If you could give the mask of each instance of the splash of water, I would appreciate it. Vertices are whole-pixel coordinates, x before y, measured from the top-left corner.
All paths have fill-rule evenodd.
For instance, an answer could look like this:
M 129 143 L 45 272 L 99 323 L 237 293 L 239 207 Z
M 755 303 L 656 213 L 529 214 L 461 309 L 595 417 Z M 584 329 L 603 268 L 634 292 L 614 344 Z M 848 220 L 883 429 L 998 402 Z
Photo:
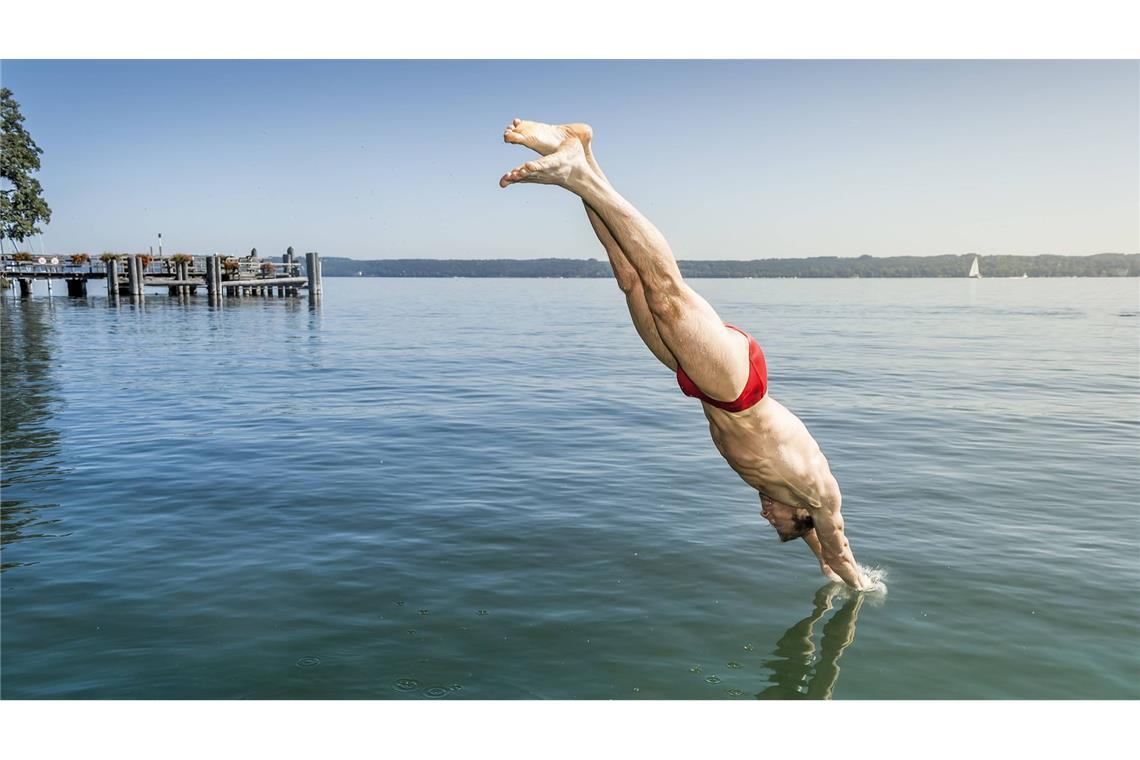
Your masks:
M 859 566 L 860 571 L 870 580 L 872 587 L 867 589 L 865 593 L 887 594 L 887 588 L 885 581 L 887 576 L 887 569 L 880 567 L 873 567 Z
M 871 583 L 870 587 L 859 592 L 843 583 L 836 583 L 836 594 L 842 598 L 846 598 L 858 593 L 865 594 L 865 602 L 869 602 L 877 606 L 884 601 L 888 590 L 886 585 L 887 569 L 880 567 L 858 565 L 859 570 Z

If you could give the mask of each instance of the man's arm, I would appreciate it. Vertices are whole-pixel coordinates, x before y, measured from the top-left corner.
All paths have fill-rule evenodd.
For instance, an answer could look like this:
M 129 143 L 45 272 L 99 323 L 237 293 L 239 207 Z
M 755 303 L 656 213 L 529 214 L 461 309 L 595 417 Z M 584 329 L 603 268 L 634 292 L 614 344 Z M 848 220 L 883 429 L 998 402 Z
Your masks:
M 803 540 L 809 547 L 819 562 L 822 573 L 832 582 L 839 583 L 843 581 L 828 565 L 824 559 L 820 542 L 814 528 L 803 535 Z
M 839 506 L 838 499 L 831 503 L 826 502 L 812 513 L 816 536 L 821 548 L 820 559 L 847 584 L 858 590 L 866 590 L 872 587 L 871 583 L 856 563 L 843 530 L 844 525 Z

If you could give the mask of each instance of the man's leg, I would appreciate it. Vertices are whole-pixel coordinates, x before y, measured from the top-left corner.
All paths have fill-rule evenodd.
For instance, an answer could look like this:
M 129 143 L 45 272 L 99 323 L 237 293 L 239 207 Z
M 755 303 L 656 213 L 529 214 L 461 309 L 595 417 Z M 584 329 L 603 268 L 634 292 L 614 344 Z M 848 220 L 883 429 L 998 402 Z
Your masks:
M 673 371 L 677 370 L 677 361 L 661 338 L 653 316 L 646 301 L 644 289 L 639 276 L 627 259 L 600 218 L 589 206 L 584 204 L 591 225 L 606 251 L 619 287 L 625 295 L 630 314 L 636 330 L 640 337 L 656 358 Z
M 664 345 L 698 387 L 714 399 L 730 401 L 738 397 L 748 380 L 747 341 L 740 333 L 727 328 L 711 306 L 684 282 L 668 243 L 658 229 L 612 187 L 600 170 L 596 170 L 587 159 L 584 144 L 575 136 L 568 136 L 555 152 L 519 167 L 499 180 L 503 187 L 518 181 L 559 185 L 578 195 L 599 218 L 640 279 L 646 303 Z M 508 127 L 505 137 L 510 142 L 525 142 L 509 138 L 512 128 Z
M 587 204 L 582 202 L 591 225 L 606 252 L 619 287 L 625 295 L 629 311 L 637 333 L 656 358 L 673 371 L 677 370 L 677 362 L 662 340 L 645 298 L 644 289 L 637 273 L 598 215 Z M 576 137 L 582 142 L 587 161 L 595 171 L 604 177 L 590 149 L 592 132 L 587 124 L 550 125 L 516 119 L 504 130 L 504 141 L 524 145 L 543 155 L 553 154 L 568 137 Z

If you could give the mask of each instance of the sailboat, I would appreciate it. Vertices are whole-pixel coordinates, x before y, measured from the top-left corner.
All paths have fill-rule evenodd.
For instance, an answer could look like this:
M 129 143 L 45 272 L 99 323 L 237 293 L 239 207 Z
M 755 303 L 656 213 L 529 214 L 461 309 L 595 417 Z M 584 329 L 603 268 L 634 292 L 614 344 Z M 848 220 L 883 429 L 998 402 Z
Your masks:
M 968 274 L 969 278 L 981 279 L 979 264 L 979 257 L 975 256 Z

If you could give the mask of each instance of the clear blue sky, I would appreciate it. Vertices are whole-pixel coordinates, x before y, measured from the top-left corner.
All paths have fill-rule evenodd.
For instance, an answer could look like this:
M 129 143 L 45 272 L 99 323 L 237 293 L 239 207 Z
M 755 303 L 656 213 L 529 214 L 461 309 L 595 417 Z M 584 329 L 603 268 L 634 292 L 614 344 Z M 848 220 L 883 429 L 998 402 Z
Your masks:
M 1135 62 L 947 62 L 871 61 L 640 62 L 4 61 L 0 77 L 21 104 L 27 127 L 44 152 L 41 178 L 54 218 L 43 239 L 48 251 L 141 251 L 162 231 L 167 251 L 281 254 L 286 246 L 355 258 L 604 257 L 575 198 L 556 188 L 523 185 L 501 190 L 496 180 L 529 154 L 501 141 L 502 128 L 513 116 L 549 121 L 587 121 L 595 127 L 597 155 L 614 184 L 664 231 L 680 259 L 964 253 L 1089 253 L 1140 250 L 1140 66 Z

